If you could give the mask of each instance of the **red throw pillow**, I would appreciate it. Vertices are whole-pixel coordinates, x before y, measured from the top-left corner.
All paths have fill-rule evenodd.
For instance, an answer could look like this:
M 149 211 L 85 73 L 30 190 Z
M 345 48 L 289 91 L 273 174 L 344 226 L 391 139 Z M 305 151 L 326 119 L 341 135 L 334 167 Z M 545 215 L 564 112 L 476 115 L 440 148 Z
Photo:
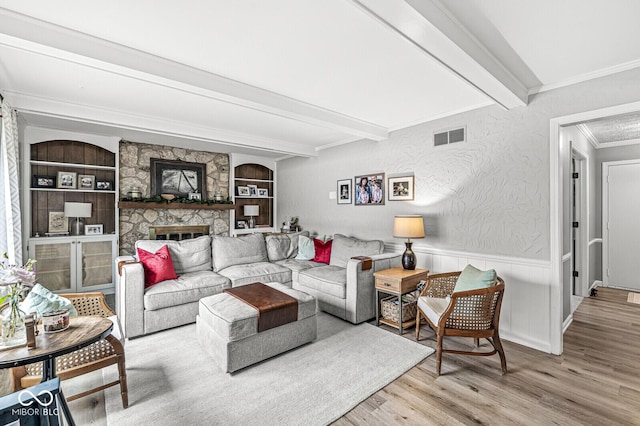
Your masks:
M 316 262 L 321 263 L 329 264 L 330 262 L 332 243 L 333 240 L 331 240 L 324 242 L 318 239 L 313 239 L 313 243 L 314 241 L 315 257 L 311 260 Z
M 139 259 L 143 266 L 145 279 L 145 288 L 150 287 L 159 282 L 166 280 L 175 279 L 179 277 L 176 274 L 171 256 L 168 249 L 167 245 L 163 245 L 156 253 L 152 253 L 140 248 L 137 249 Z

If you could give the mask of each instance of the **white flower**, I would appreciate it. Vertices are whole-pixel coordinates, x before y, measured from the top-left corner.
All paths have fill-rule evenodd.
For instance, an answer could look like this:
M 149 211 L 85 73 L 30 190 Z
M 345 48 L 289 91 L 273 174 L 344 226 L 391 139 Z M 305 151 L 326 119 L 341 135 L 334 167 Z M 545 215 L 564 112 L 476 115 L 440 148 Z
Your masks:
M 25 286 L 33 287 L 36 282 L 36 275 L 34 270 L 33 272 L 33 266 L 36 260 L 29 259 L 27 263 L 24 266 L 8 265 L 5 259 L 0 265 L 0 286 L 6 286 L 21 283 Z

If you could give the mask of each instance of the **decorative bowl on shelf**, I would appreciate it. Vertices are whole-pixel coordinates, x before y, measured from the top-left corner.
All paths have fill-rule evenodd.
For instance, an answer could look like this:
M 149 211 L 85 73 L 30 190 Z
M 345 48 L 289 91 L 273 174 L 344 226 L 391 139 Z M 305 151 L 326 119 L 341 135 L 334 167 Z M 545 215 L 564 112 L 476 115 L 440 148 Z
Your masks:
M 169 201 L 175 199 L 175 195 L 173 194 L 161 194 L 161 197 L 166 200 Z

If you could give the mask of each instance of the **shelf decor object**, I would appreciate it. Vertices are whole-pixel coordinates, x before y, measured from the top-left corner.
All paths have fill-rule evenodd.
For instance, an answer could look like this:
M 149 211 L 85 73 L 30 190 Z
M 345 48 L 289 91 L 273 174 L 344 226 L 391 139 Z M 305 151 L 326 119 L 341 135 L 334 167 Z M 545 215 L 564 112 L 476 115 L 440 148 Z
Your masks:
M 65 202 L 64 207 L 64 216 L 74 218 L 76 220 L 71 222 L 71 235 L 83 235 L 84 225 L 81 218 L 91 217 L 92 203 Z
M 425 237 L 423 217 L 418 215 L 398 215 L 394 217 L 393 236 L 397 238 L 408 238 L 405 243 L 406 249 L 402 257 L 402 265 L 405 270 L 415 270 L 416 266 L 416 258 L 415 253 L 411 250 L 412 245 L 411 238 L 423 238 Z
M 249 217 L 248 223 L 248 227 L 251 228 L 255 228 L 256 226 L 255 216 L 259 216 L 259 206 L 257 205 L 245 205 L 244 208 L 244 215 Z

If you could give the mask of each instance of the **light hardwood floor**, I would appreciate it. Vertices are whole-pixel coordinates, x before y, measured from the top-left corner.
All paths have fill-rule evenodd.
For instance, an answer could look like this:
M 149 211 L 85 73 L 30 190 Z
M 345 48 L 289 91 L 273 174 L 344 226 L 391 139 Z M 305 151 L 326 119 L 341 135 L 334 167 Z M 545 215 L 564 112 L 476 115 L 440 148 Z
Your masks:
M 564 352 L 562 356 L 549 355 L 503 340 L 508 364 L 508 373 L 502 377 L 498 357 L 466 357 L 448 354 L 443 355 L 442 374 L 439 378 L 435 376 L 435 355 L 429 358 L 369 398 L 339 420 L 333 425 L 388 425 L 392 424 L 421 425 L 489 424 L 494 425 L 640 425 L 640 305 L 627 302 L 628 291 L 600 287 L 597 297 L 586 298 L 574 314 L 574 319 L 564 335 Z M 434 333 L 424 324 L 421 332 L 422 342 L 435 348 Z M 445 339 L 445 346 L 472 346 L 472 339 Z
M 627 302 L 628 291 L 600 287 L 598 296 L 585 299 L 574 315 L 574 321 L 564 335 L 564 355 L 552 356 L 504 340 L 509 372 L 502 377 L 498 357 L 466 357 L 448 354 L 443 355 L 442 376 L 435 377 L 435 356 L 430 357 L 372 396 L 337 421 L 333 425 L 455 425 L 459 424 L 524 425 L 640 425 L 640 311 L 640 305 Z M 103 391 L 69 403 L 77 425 L 106 425 Z M 101 374 L 69 380 L 64 386 L 86 388 L 92 386 L 79 380 L 90 380 L 94 386 L 101 383 Z M 434 333 L 423 324 L 420 343 L 435 347 Z M 471 339 L 446 339 L 445 346 L 471 347 Z M 8 389 L 7 376 L 2 372 L 3 389 Z M 414 332 L 412 328 L 404 337 L 413 339 Z M 69 387 L 67 394 L 75 392 Z

